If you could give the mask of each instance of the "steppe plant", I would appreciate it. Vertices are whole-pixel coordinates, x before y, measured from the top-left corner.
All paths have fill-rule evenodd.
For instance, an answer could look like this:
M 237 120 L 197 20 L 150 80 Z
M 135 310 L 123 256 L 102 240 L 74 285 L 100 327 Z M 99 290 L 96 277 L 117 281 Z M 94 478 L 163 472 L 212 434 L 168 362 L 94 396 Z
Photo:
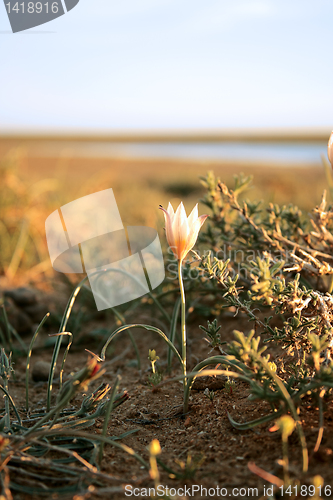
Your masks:
M 184 390 L 187 383 L 186 376 L 187 372 L 186 367 L 186 325 L 185 318 L 186 312 L 185 293 L 182 275 L 182 266 L 184 260 L 195 245 L 200 230 L 208 215 L 204 215 L 198 216 L 198 204 L 194 207 L 188 218 L 182 201 L 175 212 L 170 202 L 166 211 L 161 205 L 160 209 L 164 211 L 166 236 L 168 243 L 178 261 L 178 270 L 179 284 L 181 296 L 181 324 L 182 346 L 182 359 L 184 379 Z
M 161 381 L 163 377 L 161 373 L 160 372 L 156 370 L 155 363 L 160 359 L 157 355 L 155 350 L 153 349 L 149 349 L 149 353 L 148 358 L 151 363 L 152 372 L 153 373 L 149 375 L 148 379 L 150 383 L 153 387 L 159 384 Z
M 169 351 L 175 354 L 182 367 L 183 374 L 178 378 L 183 380 L 184 396 L 183 412 L 186 413 L 188 409 L 189 395 L 191 387 L 193 383 L 193 378 L 202 374 L 187 373 L 186 352 L 186 327 L 185 320 L 186 314 L 185 293 L 182 272 L 182 267 L 185 259 L 196 243 L 200 229 L 208 216 L 204 215 L 198 216 L 198 209 L 197 204 L 187 218 L 183 203 L 180 204 L 175 213 L 170 203 L 167 210 L 160 206 L 164 213 L 166 225 L 166 234 L 167 240 L 172 250 L 178 261 L 178 270 L 180 294 L 181 312 L 181 341 L 182 345 L 181 354 L 178 351 L 174 342 L 175 331 L 178 317 L 179 299 L 175 301 L 174 312 L 171 321 L 171 332 L 169 337 L 161 330 L 155 326 L 137 323 L 131 324 L 124 324 L 111 333 L 103 347 L 100 356 L 86 350 L 101 362 L 105 362 L 107 349 L 112 340 L 120 333 L 133 328 L 140 328 L 157 333 L 169 346 Z M 73 293 L 77 295 L 78 291 Z

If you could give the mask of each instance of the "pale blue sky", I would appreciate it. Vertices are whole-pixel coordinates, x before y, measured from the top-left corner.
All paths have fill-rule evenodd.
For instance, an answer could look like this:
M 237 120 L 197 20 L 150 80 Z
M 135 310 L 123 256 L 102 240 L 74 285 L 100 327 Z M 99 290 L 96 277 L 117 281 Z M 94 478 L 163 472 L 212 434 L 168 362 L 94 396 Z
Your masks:
M 81 0 L 73 10 L 52 22 L 25 32 L 12 34 L 4 5 L 0 5 L 0 49 L 1 57 L 0 128 L 149 128 L 176 128 L 333 126 L 333 69 L 332 58 L 333 36 L 333 0 Z

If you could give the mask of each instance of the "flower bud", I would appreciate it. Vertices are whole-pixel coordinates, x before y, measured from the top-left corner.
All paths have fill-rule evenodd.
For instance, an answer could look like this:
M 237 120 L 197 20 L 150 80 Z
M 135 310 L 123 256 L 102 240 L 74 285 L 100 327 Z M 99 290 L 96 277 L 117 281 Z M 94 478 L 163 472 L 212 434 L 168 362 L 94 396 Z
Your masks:
M 151 455 L 156 456 L 160 454 L 161 453 L 161 449 L 159 441 L 157 439 L 153 439 L 150 444 L 149 447 L 149 452 Z
M 117 394 L 114 399 L 112 406 L 112 411 L 123 403 L 127 400 L 129 399 L 129 395 L 126 390 L 121 394 Z M 109 399 L 105 399 L 107 400 L 102 401 L 96 410 L 95 416 L 104 416 L 106 412 L 109 401 Z
M 273 432 L 277 430 L 280 430 L 282 437 L 283 440 L 286 441 L 290 435 L 291 435 L 295 428 L 296 423 L 295 422 L 292 417 L 288 415 L 284 415 L 278 419 L 273 427 L 269 429 L 272 433 Z
M 85 397 L 82 402 L 81 408 L 84 413 L 89 413 L 87 412 L 93 411 L 97 408 L 101 401 L 107 394 L 110 390 L 111 388 L 109 384 L 103 383 L 90 395 Z
M 11 363 L 11 352 L 9 356 L 9 358 L 6 354 L 4 348 L 1 348 L 0 355 L 0 377 L 4 379 L 9 379 L 10 375 L 13 370 Z
M 66 398 L 70 399 L 74 394 L 78 392 L 87 390 L 89 383 L 90 383 L 105 373 L 105 370 L 101 370 L 99 365 L 97 359 L 93 357 L 87 361 L 87 363 L 84 368 L 83 368 L 72 377 L 65 382 L 58 394 L 57 398 L 57 402 L 59 402 Z
M 155 349 L 151 350 L 149 348 L 149 353 L 148 358 L 151 362 L 155 362 L 160 359 L 159 356 L 156 355 L 156 351 Z

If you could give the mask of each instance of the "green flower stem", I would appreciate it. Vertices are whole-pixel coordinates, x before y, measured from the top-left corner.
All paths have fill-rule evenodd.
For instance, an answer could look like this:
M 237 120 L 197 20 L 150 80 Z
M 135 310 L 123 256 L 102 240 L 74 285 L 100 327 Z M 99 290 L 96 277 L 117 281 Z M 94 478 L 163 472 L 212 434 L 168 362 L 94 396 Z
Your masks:
M 181 296 L 181 326 L 182 348 L 182 355 L 183 369 L 183 373 L 185 377 L 183 382 L 184 388 L 184 392 L 187 384 L 186 373 L 187 375 L 186 366 L 186 330 L 185 317 L 186 311 L 185 294 L 183 281 L 182 274 L 182 260 L 179 260 L 178 264 L 178 268 L 179 284 Z
M 181 297 L 179 295 L 175 303 L 174 308 L 172 315 L 172 319 L 171 324 L 169 338 L 171 343 L 174 344 L 175 340 L 179 314 Z M 171 373 L 171 367 L 173 351 L 169 346 L 168 352 L 168 356 L 167 360 L 168 366 L 168 372 Z
M 288 437 L 286 436 L 282 436 L 282 440 L 283 460 L 283 468 L 284 484 L 289 486 L 290 482 L 289 473 L 289 467 L 288 448 Z

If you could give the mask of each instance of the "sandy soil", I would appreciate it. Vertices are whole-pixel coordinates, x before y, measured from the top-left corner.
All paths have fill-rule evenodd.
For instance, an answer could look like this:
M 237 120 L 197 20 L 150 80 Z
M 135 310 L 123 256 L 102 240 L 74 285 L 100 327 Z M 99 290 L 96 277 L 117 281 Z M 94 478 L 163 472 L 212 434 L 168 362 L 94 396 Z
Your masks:
M 208 378 L 198 384 L 192 393 L 190 411 L 185 415 L 177 414 L 182 402 L 182 385 L 178 382 L 167 384 L 154 391 L 148 381 L 149 369 L 148 348 L 156 350 L 161 359 L 161 369 L 165 371 L 166 349 L 159 337 L 143 330 L 133 330 L 139 347 L 142 365 L 141 377 L 135 365 L 135 354 L 129 343 L 128 335 L 124 334 L 115 342 L 114 350 L 106 361 L 116 360 L 108 366 L 102 380 L 113 384 L 116 375 L 121 375 L 120 390 L 127 390 L 131 398 L 113 412 L 108 428 L 108 436 L 116 436 L 132 429 L 138 429 L 137 433 L 124 439 L 124 443 L 130 446 L 148 461 L 147 445 L 154 439 L 158 439 L 162 448 L 161 460 L 172 470 L 181 472 L 181 468 L 175 461 L 186 461 L 187 456 L 202 460 L 193 478 L 184 480 L 173 478 L 160 467 L 161 476 L 160 483 L 173 488 L 196 485 L 206 488 L 227 488 L 228 496 L 236 498 L 234 488 L 258 488 L 258 499 L 270 483 L 249 471 L 248 464 L 252 462 L 272 474 L 282 478 L 282 468 L 278 461 L 282 456 L 281 440 L 278 432 L 270 432 L 271 423 L 246 431 L 235 430 L 228 421 L 227 411 L 239 422 L 250 420 L 271 412 L 266 404 L 248 401 L 249 390 L 246 384 L 238 381 L 232 391 L 225 389 L 223 379 Z M 311 478 L 319 473 L 325 480 L 325 484 L 333 484 L 333 408 L 328 406 L 325 410 L 325 427 L 323 440 L 319 451 L 314 454 L 313 450 L 318 432 L 318 408 L 304 404 L 300 414 L 304 427 L 310 458 L 309 473 L 301 474 L 301 450 L 296 431 L 292 435 L 289 442 L 290 474 L 299 479 L 301 484 L 311 484 Z M 124 452 L 106 445 L 101 470 L 121 480 L 121 484 L 115 483 L 116 490 L 132 481 L 137 488 L 153 487 L 153 483 L 148 474 L 135 459 Z M 77 346 L 75 339 L 66 363 L 65 374 L 81 369 L 87 358 L 85 347 L 97 353 L 98 345 L 85 335 L 97 326 L 93 323 L 84 325 L 80 332 L 81 342 Z M 203 332 L 195 325 L 206 322 L 196 319 L 188 324 L 189 344 L 189 367 L 209 355 L 209 348 L 203 337 Z M 19 357 L 15 362 L 16 381 L 11 383 L 11 394 L 20 408 L 24 405 L 25 389 L 24 378 L 25 360 Z M 249 332 L 250 326 L 246 318 L 220 317 L 223 340 L 231 340 L 234 328 Z M 45 406 L 46 382 L 31 382 L 30 389 L 31 406 L 35 409 Z M 34 350 L 32 364 L 41 359 L 49 361 L 53 351 L 42 346 L 48 333 L 44 331 L 40 341 L 40 347 Z M 99 494 L 92 492 L 84 498 L 126 499 L 124 491 L 110 491 Z M 93 428 L 88 429 L 89 434 L 100 434 L 103 420 L 99 418 Z M 164 374 L 164 382 L 180 373 L 175 363 L 171 375 Z M 212 402 L 204 393 L 206 387 L 214 390 L 215 396 Z M 82 400 L 82 394 L 78 394 L 72 404 L 79 407 Z M 198 491 L 193 498 L 213 498 L 203 490 L 203 497 Z M 15 498 L 19 499 L 32 498 L 18 493 Z M 252 494 L 247 494 L 242 498 L 253 498 Z M 16 481 L 21 480 L 13 474 L 12 478 Z M 107 326 L 99 321 L 98 326 Z M 95 388 L 100 381 L 90 388 Z

